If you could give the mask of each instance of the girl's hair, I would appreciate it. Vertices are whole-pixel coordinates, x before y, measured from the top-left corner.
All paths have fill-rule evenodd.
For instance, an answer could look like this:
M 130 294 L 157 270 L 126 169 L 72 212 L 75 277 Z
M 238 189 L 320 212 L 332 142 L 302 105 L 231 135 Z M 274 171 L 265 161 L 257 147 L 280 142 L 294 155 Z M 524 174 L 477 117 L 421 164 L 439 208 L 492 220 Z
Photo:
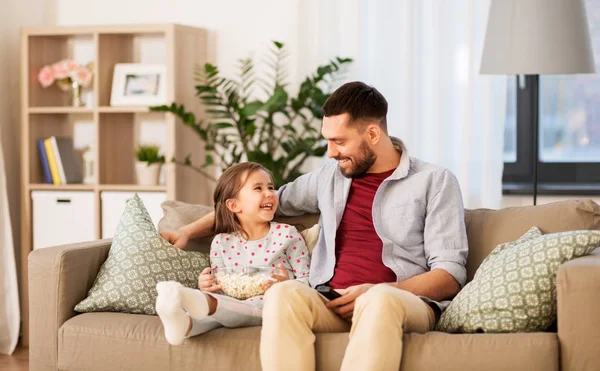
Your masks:
M 273 183 L 273 174 L 266 168 L 258 163 L 250 162 L 243 162 L 230 167 L 219 177 L 213 197 L 214 202 L 215 216 L 215 222 L 213 226 L 215 233 L 229 233 L 240 232 L 246 239 L 247 233 L 243 229 L 236 215 L 232 211 L 227 208 L 226 203 L 228 199 L 236 198 L 246 182 L 241 180 L 246 174 L 245 181 L 255 172 L 261 170 L 265 171 L 269 176 Z

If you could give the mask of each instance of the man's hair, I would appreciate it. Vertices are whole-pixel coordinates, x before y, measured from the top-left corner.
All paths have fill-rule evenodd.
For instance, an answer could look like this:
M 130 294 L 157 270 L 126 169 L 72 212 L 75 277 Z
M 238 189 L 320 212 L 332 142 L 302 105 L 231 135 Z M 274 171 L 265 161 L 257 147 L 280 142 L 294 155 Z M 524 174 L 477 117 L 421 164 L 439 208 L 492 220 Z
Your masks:
M 382 130 L 387 134 L 387 123 L 386 118 L 388 107 L 387 101 L 379 91 L 373 87 L 359 81 L 344 84 L 332 93 L 332 94 L 326 101 L 322 108 L 324 117 L 328 117 L 348 113 L 352 124 L 357 124 L 361 125 L 367 122 L 378 121 Z

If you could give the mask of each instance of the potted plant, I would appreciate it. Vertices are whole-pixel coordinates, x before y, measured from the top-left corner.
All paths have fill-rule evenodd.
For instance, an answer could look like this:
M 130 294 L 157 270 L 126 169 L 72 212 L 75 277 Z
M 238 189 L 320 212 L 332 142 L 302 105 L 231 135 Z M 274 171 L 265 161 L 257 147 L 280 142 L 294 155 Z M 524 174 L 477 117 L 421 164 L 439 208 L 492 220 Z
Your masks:
M 222 77 L 217 66 L 207 63 L 197 69 L 196 94 L 206 108 L 208 120 L 197 120 L 194 113 L 186 111 L 184 105 L 175 103 L 149 108 L 153 111 L 170 112 L 182 119 L 183 124 L 193 129 L 203 141 L 206 154 L 204 165 L 192 166 L 189 155 L 184 161 L 173 158 L 173 162 L 191 167 L 212 179 L 202 168 L 211 165 L 217 165 L 223 170 L 241 161 L 254 161 L 262 164 L 273 173 L 277 187 L 293 180 L 302 174 L 302 165 L 312 156 L 320 157 L 326 153 L 327 145 L 316 124 L 322 120 L 322 106 L 342 75 L 342 66 L 352 62 L 350 58 L 336 58 L 321 66 L 302 82 L 296 95 L 290 96 L 283 63 L 287 55 L 283 43 L 274 41 L 266 62 L 270 70 L 267 74 L 270 81 L 255 76 L 252 58 L 240 60 L 239 75 L 236 79 Z M 263 98 L 257 98 L 259 88 Z
M 138 185 L 157 185 L 162 165 L 165 161 L 165 157 L 159 154 L 159 147 L 155 145 L 139 145 L 135 150 L 135 155 L 137 159 L 135 166 L 137 181 Z

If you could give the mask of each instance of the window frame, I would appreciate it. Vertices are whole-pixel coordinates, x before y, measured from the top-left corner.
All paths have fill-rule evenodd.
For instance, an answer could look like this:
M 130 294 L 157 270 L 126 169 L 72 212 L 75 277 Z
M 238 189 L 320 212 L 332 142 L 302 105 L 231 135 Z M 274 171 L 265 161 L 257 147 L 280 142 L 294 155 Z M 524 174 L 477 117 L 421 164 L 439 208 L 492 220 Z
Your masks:
M 533 190 L 533 153 L 531 145 L 533 135 L 532 112 L 534 95 L 533 91 L 532 76 L 525 76 L 525 87 L 519 87 L 518 76 L 513 79 L 516 86 L 516 162 L 504 162 L 503 178 L 503 194 L 531 194 Z M 585 162 L 545 162 L 538 160 L 538 194 L 583 194 L 596 195 L 600 194 L 600 162 L 591 163 Z

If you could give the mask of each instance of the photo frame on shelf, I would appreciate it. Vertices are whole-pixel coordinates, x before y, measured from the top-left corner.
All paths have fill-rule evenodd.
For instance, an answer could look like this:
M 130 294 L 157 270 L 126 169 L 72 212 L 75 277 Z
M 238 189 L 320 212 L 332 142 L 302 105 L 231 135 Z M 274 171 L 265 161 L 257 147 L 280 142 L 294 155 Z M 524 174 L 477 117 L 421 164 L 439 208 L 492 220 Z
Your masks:
M 133 63 L 118 63 L 114 67 L 110 106 L 149 106 L 166 104 L 166 66 L 162 65 L 139 64 Z

